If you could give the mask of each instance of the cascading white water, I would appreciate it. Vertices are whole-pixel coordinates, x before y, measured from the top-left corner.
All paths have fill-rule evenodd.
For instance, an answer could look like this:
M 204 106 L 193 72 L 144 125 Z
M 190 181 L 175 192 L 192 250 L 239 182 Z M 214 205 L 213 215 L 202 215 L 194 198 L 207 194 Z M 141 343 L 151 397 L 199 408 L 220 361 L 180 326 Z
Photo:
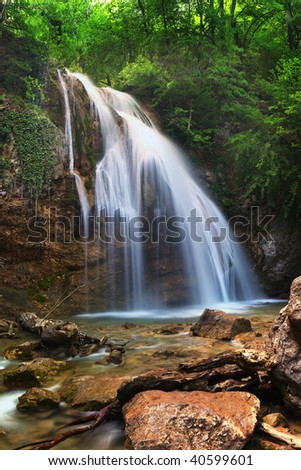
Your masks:
M 137 103 L 130 95 L 109 88 L 99 89 L 83 74 L 70 74 L 82 83 L 89 97 L 96 116 L 100 123 L 104 150 L 104 154 L 96 169 L 96 179 L 95 202 L 97 215 L 104 211 L 107 216 L 114 217 L 117 213 L 126 220 L 122 231 L 128 236 L 133 228 L 130 222 L 135 217 L 147 216 L 153 220 L 159 217 L 176 217 L 171 229 L 175 235 L 180 224 L 182 228 L 181 237 L 185 232 L 186 236 L 178 245 L 184 262 L 183 271 L 190 280 L 190 302 L 196 304 L 208 305 L 240 299 L 247 300 L 257 298 L 263 295 L 250 271 L 248 261 L 241 248 L 234 238 L 227 221 L 217 206 L 193 178 L 181 152 L 171 141 L 159 132 Z M 145 275 L 148 269 L 142 243 L 135 243 L 127 236 L 123 246 L 123 258 L 124 288 L 128 308 L 140 309 L 145 307 Z M 114 263 L 114 243 L 109 249 L 111 263 Z M 155 302 L 159 305 L 161 296 L 159 292 Z M 122 120 L 122 126 L 117 121 L 118 115 Z
M 72 131 L 71 112 L 69 99 L 67 87 L 61 71 L 58 70 L 59 79 L 63 93 L 64 98 L 65 110 L 65 135 L 67 144 L 69 159 L 69 166 L 70 174 L 74 176 L 77 190 L 80 202 L 83 222 L 83 226 L 84 232 L 82 235 L 86 238 L 88 235 L 88 221 L 90 209 L 89 203 L 86 194 L 84 186 L 80 176 L 74 171 L 74 155 L 73 146 Z

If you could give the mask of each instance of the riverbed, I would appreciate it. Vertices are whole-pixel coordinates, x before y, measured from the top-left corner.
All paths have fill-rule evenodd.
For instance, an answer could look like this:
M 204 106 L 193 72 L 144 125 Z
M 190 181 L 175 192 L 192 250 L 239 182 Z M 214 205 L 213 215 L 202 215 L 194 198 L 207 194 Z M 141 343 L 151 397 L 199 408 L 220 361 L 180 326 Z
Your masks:
M 191 336 L 190 331 L 191 324 L 198 320 L 201 309 L 184 307 L 179 309 L 136 312 L 114 312 L 73 316 L 71 320 L 77 323 L 82 331 L 99 338 L 105 336 L 116 343 L 125 344 L 122 364 L 106 364 L 104 360 L 107 354 L 105 348 L 85 358 L 76 357 L 72 358 L 54 357 L 56 359 L 67 360 L 70 366 L 60 377 L 49 381 L 44 388 L 57 391 L 70 377 L 77 375 L 132 376 L 160 367 L 175 369 L 179 363 L 195 358 L 206 357 L 226 350 L 233 347 L 242 347 L 237 341 L 218 341 L 213 339 Z M 1 414 L 0 431 L 0 449 L 12 449 L 28 443 L 46 439 L 58 434 L 58 428 L 79 417 L 83 412 L 68 407 L 62 402 L 59 409 L 45 412 L 28 413 L 17 411 L 16 406 L 18 399 L 26 390 L 8 390 L 0 381 L 0 410 Z M 110 421 L 102 426 L 88 433 L 73 438 L 58 445 L 58 449 L 123 449 L 123 423 L 119 421 Z M 284 306 L 284 302 L 263 300 L 250 305 L 246 303 L 238 303 L 220 306 L 229 313 L 242 314 L 251 320 L 254 330 L 260 333 L 267 332 L 277 313 Z M 35 339 L 34 335 L 27 332 L 21 332 L 18 338 L 1 340 L 0 353 L 0 374 L 9 367 L 17 365 L 18 361 L 9 361 L 1 356 L 6 347 L 18 344 L 30 339 Z

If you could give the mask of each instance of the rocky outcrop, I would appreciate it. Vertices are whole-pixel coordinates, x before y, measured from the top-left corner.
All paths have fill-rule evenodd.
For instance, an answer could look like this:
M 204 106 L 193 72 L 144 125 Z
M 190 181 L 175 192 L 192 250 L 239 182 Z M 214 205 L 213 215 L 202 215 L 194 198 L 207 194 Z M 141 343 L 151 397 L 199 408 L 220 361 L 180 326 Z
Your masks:
M 221 310 L 215 310 L 205 309 L 197 323 L 191 327 L 191 331 L 194 336 L 200 336 L 212 338 L 220 340 L 229 340 L 234 339 L 237 334 L 248 332 L 252 330 L 251 324 L 249 320 L 240 316 L 230 315 Z
M 30 387 L 40 387 L 49 380 L 49 378 L 56 376 L 67 368 L 67 362 L 59 361 L 47 358 L 39 358 L 27 363 L 23 363 L 12 369 L 7 369 L 3 375 L 3 382 L 7 387 L 12 388 L 26 389 Z
M 56 125 L 55 160 L 50 188 L 44 188 L 37 201 L 25 190 L 21 176 L 20 156 L 13 139 L 4 142 L 3 157 L 10 165 L 5 175 L 1 178 L 0 199 L 1 221 L 0 246 L 0 267 L 2 275 L 0 281 L 0 314 L 11 317 L 16 312 L 22 310 L 49 311 L 59 300 L 79 286 L 85 284 L 84 279 L 85 258 L 79 232 L 80 206 L 74 178 L 69 172 L 69 161 L 64 133 L 64 102 L 56 70 L 50 70 L 50 78 L 47 86 L 45 104 L 50 119 Z M 73 97 L 72 108 L 75 112 L 73 118 L 74 157 L 76 172 L 82 176 L 92 208 L 94 204 L 92 195 L 93 179 L 95 172 L 96 156 L 97 150 L 93 142 L 92 123 L 90 117 L 89 99 L 81 87 Z M 89 255 L 86 263 L 92 267 L 87 280 L 88 285 L 95 278 L 103 277 L 100 287 L 93 285 L 90 290 L 91 310 L 97 296 L 99 300 L 98 308 L 105 307 L 102 292 L 107 286 L 107 274 L 104 268 L 95 267 L 95 263 L 101 263 L 103 259 L 103 251 L 97 241 L 89 245 Z M 85 288 L 78 290 L 61 309 L 56 309 L 62 313 L 83 311 L 85 304 Z M 4 111 L 10 112 L 14 105 L 8 100 Z M 70 88 L 76 90 L 77 83 L 69 83 Z M 97 145 L 102 145 L 98 140 Z
M 275 356 L 275 366 L 272 371 L 274 382 L 281 392 L 283 396 L 286 406 L 295 413 L 301 415 L 301 277 L 297 277 L 292 283 L 289 302 L 287 306 L 281 310 L 272 327 L 270 333 L 271 341 Z
M 123 407 L 123 414 L 125 421 L 125 441 L 127 449 L 144 450 L 158 449 L 175 450 L 197 450 L 242 449 L 248 440 L 252 437 L 257 420 L 257 416 L 260 406 L 259 400 L 253 394 L 242 392 L 228 392 L 212 394 L 198 391 L 190 392 L 165 392 L 154 390 L 137 394 L 132 400 Z
M 39 388 L 30 388 L 25 394 L 21 395 L 18 399 L 17 409 L 20 411 L 43 411 L 54 408 L 59 406 L 60 400 L 59 396 L 57 393 L 47 390 Z
M 300 229 L 294 230 L 289 225 L 289 221 L 284 220 L 277 215 L 273 222 L 269 227 L 269 234 L 266 238 L 260 237 L 257 243 L 253 243 L 252 249 L 257 265 L 257 270 L 261 278 L 263 287 L 271 297 L 279 296 L 283 298 L 287 298 L 289 293 L 291 282 L 295 278 L 301 274 L 300 266 L 301 260 Z
M 59 391 L 61 398 L 61 400 L 65 402 L 67 406 L 80 408 L 86 410 L 99 410 L 117 398 L 117 390 L 129 380 L 129 377 L 119 376 L 114 377 L 98 376 L 78 376 L 70 379 Z

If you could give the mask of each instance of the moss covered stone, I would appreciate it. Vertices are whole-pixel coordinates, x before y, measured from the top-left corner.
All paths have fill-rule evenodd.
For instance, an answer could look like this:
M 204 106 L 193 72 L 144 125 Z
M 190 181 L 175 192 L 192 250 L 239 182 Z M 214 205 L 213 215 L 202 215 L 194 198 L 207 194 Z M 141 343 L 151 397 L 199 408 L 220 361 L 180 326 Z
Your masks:
M 5 371 L 3 375 L 3 382 L 7 387 L 25 389 L 33 387 L 41 387 L 42 384 L 46 383 L 49 378 L 57 375 L 65 369 L 67 368 L 67 362 L 59 361 L 47 358 L 39 358 L 27 363 L 23 363 L 12 369 Z
M 30 389 L 24 394 L 18 398 L 17 410 L 22 411 L 42 411 L 57 407 L 59 406 L 60 400 L 59 396 L 57 393 L 47 390 L 35 387 Z

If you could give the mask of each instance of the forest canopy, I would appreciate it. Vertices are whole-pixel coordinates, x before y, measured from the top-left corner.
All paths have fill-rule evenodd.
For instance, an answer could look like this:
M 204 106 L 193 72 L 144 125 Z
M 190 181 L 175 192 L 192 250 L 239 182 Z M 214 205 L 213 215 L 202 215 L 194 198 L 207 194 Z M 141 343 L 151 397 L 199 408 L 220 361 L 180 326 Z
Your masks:
M 300 52 L 301 30 L 301 0 L 113 0 L 109 1 L 67 0 L 9 0 L 0 2 L 2 92 L 19 94 L 32 105 L 43 106 L 48 66 L 65 67 L 86 73 L 101 86 L 112 86 L 131 92 L 145 105 L 159 116 L 161 126 L 189 152 L 195 163 L 206 162 L 219 174 L 234 168 L 236 191 L 231 191 L 217 180 L 213 187 L 225 207 L 232 204 L 236 194 L 243 198 L 250 197 L 286 217 L 295 225 L 301 221 L 301 59 Z

